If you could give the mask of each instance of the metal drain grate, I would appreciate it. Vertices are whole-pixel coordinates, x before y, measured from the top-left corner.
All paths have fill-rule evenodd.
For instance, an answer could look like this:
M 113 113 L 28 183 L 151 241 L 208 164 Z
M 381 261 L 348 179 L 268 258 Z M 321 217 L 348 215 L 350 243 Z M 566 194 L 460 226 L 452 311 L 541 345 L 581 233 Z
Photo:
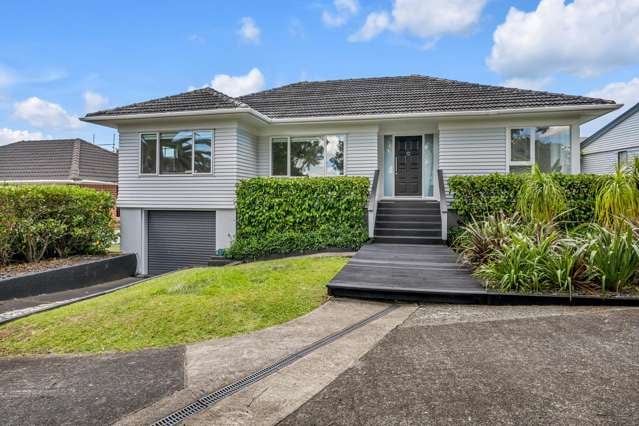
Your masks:
M 187 418 L 215 404 L 221 400 L 253 384 L 287 366 L 310 353 L 350 333 L 359 328 L 386 315 L 392 311 L 397 309 L 398 305 L 392 305 L 331 335 L 325 337 L 315 342 L 301 350 L 285 357 L 271 365 L 255 372 L 210 394 L 204 396 L 190 404 L 153 423 L 152 426 L 172 426 L 178 424 Z

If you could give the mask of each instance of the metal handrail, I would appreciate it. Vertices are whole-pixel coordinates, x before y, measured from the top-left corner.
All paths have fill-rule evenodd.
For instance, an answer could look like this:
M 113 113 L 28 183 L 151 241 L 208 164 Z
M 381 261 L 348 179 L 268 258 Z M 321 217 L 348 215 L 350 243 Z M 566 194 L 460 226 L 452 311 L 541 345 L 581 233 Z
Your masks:
M 447 227 L 448 211 L 448 207 L 445 190 L 445 185 L 443 171 L 442 169 L 438 169 L 437 172 L 438 184 L 440 203 L 440 210 L 442 229 L 442 240 L 447 240 Z

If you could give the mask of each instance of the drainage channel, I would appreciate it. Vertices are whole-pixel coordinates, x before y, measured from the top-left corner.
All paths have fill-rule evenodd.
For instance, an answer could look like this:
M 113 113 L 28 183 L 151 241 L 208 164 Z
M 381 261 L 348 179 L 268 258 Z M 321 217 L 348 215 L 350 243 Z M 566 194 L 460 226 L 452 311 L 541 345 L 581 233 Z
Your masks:
M 171 426 L 176 425 L 190 417 L 249 386 L 271 375 L 301 358 L 322 347 L 327 345 L 352 332 L 376 320 L 385 316 L 400 306 L 395 304 L 384 309 L 331 335 L 325 337 L 298 351 L 283 358 L 271 365 L 255 372 L 239 380 L 201 398 L 161 419 L 153 423 L 152 426 Z

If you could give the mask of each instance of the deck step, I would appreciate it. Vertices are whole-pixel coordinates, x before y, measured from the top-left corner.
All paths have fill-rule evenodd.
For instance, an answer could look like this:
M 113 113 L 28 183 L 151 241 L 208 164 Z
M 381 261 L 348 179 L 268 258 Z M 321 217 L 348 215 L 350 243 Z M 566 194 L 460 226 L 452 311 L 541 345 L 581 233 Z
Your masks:
M 420 244 L 435 245 L 439 245 L 444 244 L 440 236 L 434 237 L 421 237 L 399 236 L 374 236 L 374 243 L 404 244 Z
M 378 206 L 377 212 L 380 214 L 439 214 L 440 212 L 439 208 L 423 207 L 386 207 Z
M 394 228 L 386 229 L 382 229 L 376 228 L 374 234 L 375 237 L 395 236 L 422 237 L 434 237 L 441 236 L 441 229 L 400 229 Z
M 385 221 L 427 221 L 432 222 L 441 221 L 441 216 L 439 213 L 435 214 L 396 214 L 388 213 L 380 214 L 379 210 L 376 216 L 376 220 L 384 222 Z
M 417 229 L 422 230 L 441 229 L 441 223 L 437 222 L 423 222 L 413 221 L 415 222 L 408 221 L 404 222 L 396 221 L 375 221 L 375 229 Z

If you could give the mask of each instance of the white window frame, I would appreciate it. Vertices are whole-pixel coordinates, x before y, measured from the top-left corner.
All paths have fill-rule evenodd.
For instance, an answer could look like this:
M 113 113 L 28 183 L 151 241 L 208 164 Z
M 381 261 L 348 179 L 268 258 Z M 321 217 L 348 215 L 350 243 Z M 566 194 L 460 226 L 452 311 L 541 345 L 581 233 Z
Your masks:
M 567 127 L 569 131 L 570 151 L 570 170 L 569 174 L 573 173 L 572 154 L 573 147 L 572 144 L 572 135 L 573 129 L 571 125 L 563 124 L 549 124 L 547 125 L 523 126 L 514 126 L 505 128 L 507 132 L 506 139 L 507 148 L 506 151 L 506 173 L 510 173 L 511 166 L 528 166 L 532 167 L 536 163 L 535 146 L 535 140 L 536 130 L 541 127 Z M 512 129 L 526 129 L 530 130 L 530 161 L 511 161 L 512 139 Z
M 269 138 L 269 176 L 274 177 L 291 177 L 295 178 L 307 176 L 291 176 L 291 139 L 294 138 L 310 138 L 308 139 L 317 138 L 323 142 L 325 156 L 323 165 L 324 171 L 324 175 L 318 177 L 339 177 L 347 175 L 347 143 L 348 135 L 344 133 L 335 132 L 337 133 L 329 133 L 318 136 L 317 135 L 313 136 L 273 136 Z M 344 150 L 344 162 L 342 175 L 326 175 L 327 168 L 326 163 L 326 136 L 343 136 Z M 273 139 L 286 139 L 287 143 L 287 170 L 286 175 L 273 175 Z M 314 178 L 319 176 L 310 176 Z
M 187 176 L 214 175 L 215 146 L 215 129 L 196 129 L 192 130 L 173 130 L 149 131 L 139 132 L 138 145 L 138 176 Z M 169 133 L 190 132 L 192 133 L 192 147 L 191 170 L 183 173 L 160 173 L 160 155 L 161 151 L 160 146 L 160 133 Z M 195 132 L 211 132 L 212 137 L 211 142 L 211 164 L 210 171 L 206 172 L 195 172 Z M 155 173 L 142 173 L 142 167 L 143 162 L 142 155 L 142 135 L 148 135 L 151 134 L 156 134 L 156 156 Z

